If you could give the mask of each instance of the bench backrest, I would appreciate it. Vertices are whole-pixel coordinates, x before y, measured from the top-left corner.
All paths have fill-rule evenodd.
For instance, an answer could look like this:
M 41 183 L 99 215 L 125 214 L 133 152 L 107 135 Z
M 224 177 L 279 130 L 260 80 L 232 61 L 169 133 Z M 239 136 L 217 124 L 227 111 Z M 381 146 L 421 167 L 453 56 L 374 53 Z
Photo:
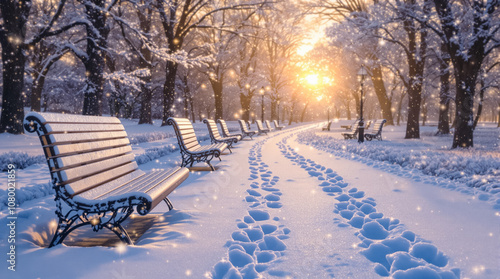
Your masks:
M 280 127 L 278 123 L 277 124 L 277 120 L 273 120 L 273 123 L 276 128 Z
M 192 123 L 186 118 L 175 118 L 171 117 L 167 119 L 167 124 L 173 126 L 175 131 L 180 149 L 187 151 L 192 151 L 197 148 L 201 147 L 195 133 Z
M 375 120 L 373 124 L 372 132 L 371 133 L 376 135 L 380 133 L 381 133 L 383 127 L 386 122 L 386 120 L 384 119 L 380 120 Z
M 355 122 L 354 122 L 351 128 L 351 131 L 355 133 L 356 133 L 358 132 L 359 124 L 360 121 L 358 120 Z
M 269 121 L 270 120 L 265 120 L 266 127 L 270 130 L 272 129 L 271 126 L 271 125 Z
M 221 119 L 219 119 L 217 120 L 220 125 L 222 132 L 225 137 L 228 137 L 230 134 L 226 123 L 225 120 Z
M 256 123 L 259 130 L 264 130 L 263 125 L 261 121 L 262 120 L 256 120 Z
M 25 116 L 24 127 L 29 132 L 37 132 L 47 160 L 52 179 L 56 186 L 64 187 L 68 194 L 72 196 L 77 195 L 95 188 L 117 178 L 130 174 L 138 169 L 129 140 L 123 126 L 118 118 L 114 117 L 85 116 L 79 115 L 30 112 Z
M 221 137 L 220 132 L 219 134 L 218 128 L 215 121 L 210 119 L 203 119 L 203 121 L 206 125 L 207 123 L 207 127 L 209 131 L 209 132 L 213 138 L 218 139 L 222 138 Z
M 246 122 L 243 120 L 238 120 L 239 124 L 240 124 L 240 128 L 241 128 L 243 132 L 248 133 L 249 133 L 249 129 Z

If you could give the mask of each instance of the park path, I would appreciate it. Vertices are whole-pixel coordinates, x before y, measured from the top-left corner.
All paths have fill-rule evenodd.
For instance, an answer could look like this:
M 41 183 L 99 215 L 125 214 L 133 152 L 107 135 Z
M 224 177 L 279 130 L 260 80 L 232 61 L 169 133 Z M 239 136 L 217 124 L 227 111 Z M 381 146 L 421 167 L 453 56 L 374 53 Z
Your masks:
M 495 278 L 489 275 L 498 274 L 497 257 L 488 257 L 464 240 L 470 238 L 470 233 L 489 235 L 495 228 L 489 223 L 473 217 L 485 211 L 484 205 L 470 200 L 459 193 L 397 177 L 358 163 L 336 157 L 295 142 L 296 135 L 308 127 L 273 133 L 253 145 L 249 153 L 250 172 L 248 194 L 245 199 L 248 203 L 248 215 L 240 219 L 228 245 L 229 258 L 215 265 L 214 278 L 233 272 L 247 278 L 260 275 L 267 277 L 318 278 L 379 278 L 380 276 L 441 278 L 455 278 L 466 273 L 469 278 Z M 496 238 L 489 238 L 481 245 L 484 252 L 489 250 L 485 245 L 499 246 Z M 359 180 L 359 171 L 367 171 L 364 179 Z M 459 269 L 467 261 L 468 270 Z M 461 215 L 453 221 L 455 213 Z M 347 182 L 342 176 L 350 177 Z M 491 220 L 496 221 L 492 213 Z

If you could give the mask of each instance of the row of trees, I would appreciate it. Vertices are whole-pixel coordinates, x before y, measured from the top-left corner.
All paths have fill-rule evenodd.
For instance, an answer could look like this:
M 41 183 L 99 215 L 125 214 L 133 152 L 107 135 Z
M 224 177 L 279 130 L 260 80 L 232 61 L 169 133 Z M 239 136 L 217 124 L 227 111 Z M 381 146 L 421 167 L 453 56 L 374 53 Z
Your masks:
M 356 67 L 363 65 L 368 68 L 374 90 L 384 117 L 390 125 L 394 123 L 391 111 L 402 109 L 393 107 L 393 89 L 402 83 L 402 88 L 399 92 L 399 106 L 407 96 L 408 108 L 406 138 L 420 138 L 419 121 L 426 109 L 429 101 L 428 92 L 439 91 L 439 133 L 446 134 L 450 133 L 449 120 L 450 101 L 454 101 L 455 106 L 453 147 L 473 147 L 473 131 L 482 112 L 485 101 L 489 101 L 492 106 L 496 108 L 500 105 L 499 90 L 500 63 L 498 59 L 500 44 L 500 2 L 496 0 L 451 1 L 447 0 L 394 0 L 366 2 L 359 0 L 335 0 L 311 4 L 307 4 L 311 12 L 316 13 L 333 22 L 327 32 L 331 43 L 331 55 L 344 60 L 356 61 Z M 352 84 L 357 68 L 351 68 L 343 78 Z M 453 80 L 455 86 L 451 86 Z
M 260 109 L 260 92 L 264 92 L 266 105 L 272 119 L 304 120 L 308 116 L 324 116 L 325 110 L 337 117 L 351 117 L 359 106 L 359 83 L 356 79 L 356 73 L 362 64 L 367 68 L 370 75 L 368 94 L 377 103 L 369 102 L 368 113 L 388 120 L 389 125 L 407 120 L 406 138 L 419 138 L 419 120 L 427 121 L 428 112 L 438 107 L 440 133 L 449 134 L 450 114 L 455 122 L 454 148 L 473 146 L 473 130 L 484 107 L 490 109 L 499 105 L 499 7 L 498 0 L 473 1 L 461 3 L 436 0 L 394 0 L 367 2 L 359 0 L 341 0 L 297 3 L 288 1 L 246 0 L 57 0 L 47 1 L 8 0 L 0 2 L 0 42 L 2 47 L 3 87 L 0 132 L 22 133 L 23 105 L 36 111 L 51 110 L 97 115 L 104 113 L 125 117 L 138 117 L 140 123 L 152 123 L 153 118 L 161 118 L 164 125 L 168 117 L 178 115 L 194 119 L 206 117 L 251 119 Z M 326 44 L 319 40 L 314 49 L 304 54 L 297 53 L 306 38 L 312 38 L 318 21 L 311 21 L 312 15 L 320 15 L 319 19 L 328 23 Z

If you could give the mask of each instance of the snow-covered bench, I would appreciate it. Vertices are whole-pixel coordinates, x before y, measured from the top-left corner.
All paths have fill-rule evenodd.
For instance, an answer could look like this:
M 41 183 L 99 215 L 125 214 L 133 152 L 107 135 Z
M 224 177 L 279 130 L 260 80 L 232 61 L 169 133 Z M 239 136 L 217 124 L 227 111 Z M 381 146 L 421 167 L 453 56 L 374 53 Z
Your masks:
M 328 124 L 322 128 L 322 131 L 330 131 L 331 125 L 332 125 L 332 121 L 331 121 L 329 122 L 328 123 Z
M 351 125 L 342 125 L 339 127 L 344 128 L 347 130 L 351 130 L 352 132 L 352 127 L 356 125 L 359 125 L 359 120 L 355 120 Z
M 274 121 L 273 119 L 273 123 L 274 125 L 276 130 L 281 130 L 285 127 L 284 126 L 280 126 L 275 119 Z
M 230 134 L 229 130 L 225 121 L 226 120 L 220 119 L 217 120 L 217 121 L 220 125 L 223 137 L 235 137 L 239 140 L 243 139 L 243 135 L 241 134 Z
M 341 134 L 344 138 L 345 139 L 356 139 L 356 138 L 358 134 L 359 126 L 359 120 L 355 122 L 352 127 L 352 130 L 348 132 L 342 132 Z
M 194 162 L 206 162 L 210 166 L 211 170 L 215 170 L 215 169 L 210 162 L 213 158 L 220 158 L 221 153 L 229 146 L 225 143 L 219 143 L 203 146 L 200 145 L 191 122 L 186 118 L 173 118 L 171 117 L 167 119 L 167 124 L 173 126 L 176 134 L 182 158 L 181 166 L 192 166 Z
M 264 122 L 266 126 L 269 131 L 273 131 L 273 128 L 272 128 L 270 123 L 269 120 L 265 120 Z
M 27 132 L 37 132 L 46 157 L 55 192 L 56 214 L 59 220 L 58 225 L 49 247 L 61 244 L 67 235 L 80 226 L 91 225 L 96 232 L 104 228 L 111 230 L 125 243 L 134 244 L 121 224 L 125 220 L 136 210 L 140 215 L 146 215 L 163 200 L 171 210 L 172 205 L 167 196 L 189 176 L 189 169 L 179 167 L 168 170 L 158 170 L 147 173 L 139 170 L 130 144 L 123 126 L 118 118 L 31 112 L 25 117 L 24 126 Z
M 230 148 L 231 148 L 233 143 L 237 143 L 240 138 L 241 137 L 237 136 L 221 137 L 216 124 L 214 120 L 208 119 L 203 119 L 203 122 L 206 124 L 209 131 L 209 135 L 211 139 L 211 144 L 225 143 L 228 145 L 227 148 L 230 152 L 231 154 L 232 152 Z
M 266 128 L 264 128 L 262 123 L 261 120 L 256 120 L 257 127 L 258 129 L 258 133 L 259 135 L 263 133 L 265 133 L 267 135 L 268 132 L 270 132 L 270 130 Z
M 240 125 L 240 126 L 242 133 L 243 138 L 247 136 L 249 136 L 252 140 L 253 135 L 254 135 L 258 132 L 254 131 L 252 131 L 248 128 L 247 123 L 243 120 L 238 120 L 238 122 Z
M 364 137 L 365 137 L 366 140 L 370 141 L 374 139 L 382 140 L 382 129 L 387 120 L 384 119 L 382 120 L 375 120 L 373 124 L 373 128 L 371 132 L 369 133 L 365 133 Z

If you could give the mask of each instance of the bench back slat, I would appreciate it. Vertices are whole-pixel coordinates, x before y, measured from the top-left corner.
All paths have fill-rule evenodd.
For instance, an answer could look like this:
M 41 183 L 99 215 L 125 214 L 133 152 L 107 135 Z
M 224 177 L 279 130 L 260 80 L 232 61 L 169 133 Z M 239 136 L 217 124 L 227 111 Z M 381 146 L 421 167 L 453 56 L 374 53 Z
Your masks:
M 219 134 L 218 128 L 215 121 L 211 119 L 204 119 L 203 122 L 205 122 L 207 124 L 207 128 L 208 128 L 210 134 L 216 139 L 220 139 L 221 137 L 220 132 Z
M 224 137 L 228 137 L 230 134 L 226 123 L 225 120 L 221 119 L 218 119 L 219 124 L 220 122 L 220 128 L 221 126 L 222 133 Z
M 30 112 L 26 117 L 26 121 L 31 123 L 25 123 L 28 127 L 36 121 L 40 138 L 52 177 L 58 185 L 63 185 L 70 194 L 77 195 L 125 174 L 133 172 L 138 168 L 133 155 L 131 146 L 123 126 L 118 118 L 112 117 L 85 116 Z
M 178 139 L 179 145 L 181 149 L 185 148 L 189 151 L 193 151 L 200 146 L 199 142 L 196 136 L 193 125 L 188 119 L 182 118 L 176 118 L 170 117 L 167 121 L 169 124 L 174 126 L 174 130 L 176 131 L 176 135 Z
M 249 133 L 249 130 L 247 125 L 244 120 L 240 120 L 242 119 L 238 120 L 238 121 L 243 132 L 248 133 Z
M 262 120 L 256 120 L 256 122 L 257 126 L 260 131 L 264 130 L 263 125 L 261 121 Z

